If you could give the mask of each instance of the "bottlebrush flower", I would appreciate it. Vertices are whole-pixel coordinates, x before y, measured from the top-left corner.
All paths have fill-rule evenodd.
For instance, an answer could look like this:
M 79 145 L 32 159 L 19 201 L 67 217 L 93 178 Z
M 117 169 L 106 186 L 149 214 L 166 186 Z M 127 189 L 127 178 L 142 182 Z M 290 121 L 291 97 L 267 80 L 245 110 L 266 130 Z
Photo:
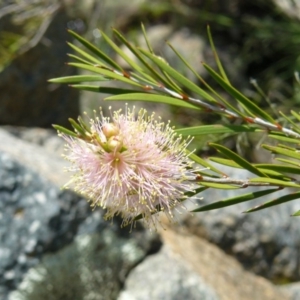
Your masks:
M 131 110 L 126 107 L 125 114 L 121 110 L 113 113 L 111 118 L 105 117 L 100 112 L 100 116 L 90 120 L 90 125 L 81 126 L 81 133 L 77 131 L 77 136 L 61 135 L 67 142 L 66 147 L 67 153 L 64 157 L 73 164 L 68 170 L 75 172 L 71 181 L 74 185 L 75 191 L 90 199 L 92 206 L 100 206 L 107 210 L 105 217 L 110 220 L 113 216 L 120 215 L 123 219 L 123 226 L 132 223 L 137 216 L 141 215 L 149 227 L 156 226 L 156 212 L 161 211 L 165 212 L 169 218 L 173 217 L 172 208 L 179 205 L 185 197 L 184 192 L 193 191 L 193 184 L 187 180 L 191 163 L 185 150 L 189 142 L 184 140 L 176 134 L 169 124 L 165 124 L 155 117 L 154 112 L 150 117 L 143 108 L 135 118 L 135 109 Z

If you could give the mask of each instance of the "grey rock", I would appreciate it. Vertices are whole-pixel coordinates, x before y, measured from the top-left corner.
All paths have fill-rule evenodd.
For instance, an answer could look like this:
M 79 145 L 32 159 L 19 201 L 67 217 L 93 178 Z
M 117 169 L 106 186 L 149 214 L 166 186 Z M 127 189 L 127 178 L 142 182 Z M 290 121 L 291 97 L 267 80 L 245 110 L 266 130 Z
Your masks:
M 296 283 L 286 284 L 281 286 L 280 289 L 289 295 L 290 295 L 290 300 L 299 300 L 300 298 L 300 283 L 298 282 Z
M 46 180 L 49 181 L 59 187 L 63 186 L 68 180 L 69 176 L 60 171 L 67 166 L 67 162 L 60 157 L 58 152 L 56 155 L 51 151 L 47 151 L 42 145 L 36 145 L 24 140 L 20 139 L 13 135 L 8 133 L 6 130 L 0 128 L 0 151 L 1 151 L 10 155 L 12 159 L 16 161 L 22 165 L 39 174 Z
M 173 228 L 168 227 L 167 230 L 161 230 L 160 233 L 164 246 L 160 249 L 159 253 L 149 256 L 131 271 L 126 282 L 123 290 L 119 295 L 118 300 L 187 299 L 194 299 L 245 300 L 261 299 L 266 300 L 289 300 L 289 294 L 269 282 L 268 280 L 245 271 L 243 267 L 232 257 L 226 254 L 219 248 L 203 239 L 188 233 L 183 227 Z
M 300 1 L 298 0 L 273 0 L 274 4 L 280 9 L 281 9 L 283 13 L 292 18 L 300 18 Z
M 185 221 L 191 231 L 206 238 L 217 245 L 222 249 L 235 257 L 243 264 L 245 268 L 276 282 L 296 281 L 300 279 L 299 272 L 300 229 L 299 224 L 299 219 L 290 215 L 300 209 L 300 202 L 296 200 L 263 210 L 248 214 L 242 213 L 256 205 L 289 193 L 294 192 L 288 188 L 262 198 L 221 209 L 205 212 L 196 213 L 192 216 L 187 216 Z M 234 190 L 229 190 L 209 189 L 199 195 L 204 198 L 198 202 L 200 206 L 206 204 L 243 194 L 259 190 L 258 188 L 248 188 L 240 191 Z M 241 170 L 222 167 L 222 171 L 230 177 L 240 179 L 253 177 L 253 174 Z
M 181 262 L 188 266 L 192 269 L 200 276 L 207 286 L 212 287 L 220 300 L 251 300 L 255 299 L 274 300 L 289 299 L 288 294 L 261 276 L 257 276 L 245 270 L 242 265 L 233 258 L 226 254 L 221 249 L 201 238 L 195 236 L 189 233 L 183 228 L 177 228 L 174 230 L 166 230 L 161 232 L 163 244 L 171 248 L 172 252 L 180 257 Z
M 21 280 L 25 272 L 31 267 L 37 264 L 44 253 L 56 251 L 71 242 L 76 234 L 80 223 L 91 213 L 88 205 L 85 199 L 80 198 L 70 191 L 62 191 L 56 186 L 46 181 L 38 174 L 28 169 L 16 162 L 6 153 L 0 152 L 0 229 L 0 285 L 3 293 L 15 288 Z M 1 294 L 0 298 L 4 300 L 5 294 Z
M 64 146 L 65 142 L 62 138 L 58 137 L 57 132 L 53 129 L 48 129 L 37 127 L 30 128 L 26 127 L 8 126 L 1 126 L 5 130 L 16 137 L 25 141 L 31 144 L 35 144 L 40 146 L 50 152 L 57 155 L 62 154 L 64 150 Z
M 132 238 L 123 238 L 117 235 L 112 228 L 107 228 L 99 233 L 80 235 L 71 244 L 55 254 L 46 255 L 38 266 L 30 270 L 20 285 L 18 290 L 10 294 L 9 300 L 57 300 L 61 299 L 68 300 L 95 300 L 116 299 L 126 275 L 132 267 L 144 258 L 148 249 L 138 244 L 133 235 Z
M 135 264 L 148 252 L 155 252 L 161 245 L 157 235 L 148 233 L 138 223 L 134 232 L 130 234 L 130 228 L 120 229 L 121 221 L 116 217 L 112 223 L 103 220 L 103 210 L 92 211 L 87 201 L 69 190 L 62 191 L 60 187 L 65 179 L 63 173 L 64 161 L 40 146 L 31 144 L 15 137 L 0 129 L 2 144 L 0 154 L 0 299 L 7 299 L 7 295 L 16 289 L 26 276 L 28 270 L 38 268 L 46 254 L 57 253 L 57 260 L 61 257 L 59 253 L 65 247 L 72 244 L 77 236 L 86 236 L 98 233 L 94 241 L 105 240 L 105 248 L 101 253 L 103 265 L 110 255 L 116 255 L 111 260 L 107 260 L 108 266 L 115 268 L 112 264 L 112 260 L 120 267 L 114 273 L 114 278 L 118 278 L 118 286 L 122 285 L 128 271 Z M 56 259 L 50 260 L 45 259 L 44 263 L 49 267 Z M 60 269 L 54 268 L 53 272 L 57 275 Z M 63 176 L 53 176 L 54 172 Z M 97 252 L 94 244 L 90 246 Z M 120 255 L 121 262 L 115 258 Z M 60 290 L 57 286 L 53 285 L 53 288 Z M 97 242 L 98 251 L 101 245 Z M 78 242 L 74 242 L 75 248 Z
M 148 257 L 131 272 L 127 278 L 125 287 L 119 296 L 117 300 L 148 300 L 152 299 L 161 300 L 173 300 L 192 299 L 215 300 L 219 299 L 211 287 L 208 286 L 199 275 L 188 266 L 168 248 L 164 247 L 159 253 Z

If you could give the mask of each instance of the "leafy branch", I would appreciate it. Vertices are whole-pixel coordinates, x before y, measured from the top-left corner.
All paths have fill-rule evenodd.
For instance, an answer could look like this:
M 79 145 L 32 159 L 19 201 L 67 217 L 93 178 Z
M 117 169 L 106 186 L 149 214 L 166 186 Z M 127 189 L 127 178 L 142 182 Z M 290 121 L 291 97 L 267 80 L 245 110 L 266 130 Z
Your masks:
M 290 117 L 280 112 L 282 118 L 289 127 L 281 125 L 269 114 L 258 106 L 254 102 L 232 86 L 227 76 L 216 51 L 210 31 L 208 26 L 208 36 L 216 62 L 218 70 L 214 70 L 208 65 L 203 62 L 203 66 L 214 81 L 231 97 L 232 101 L 229 101 L 223 97 L 197 73 L 193 68 L 173 47 L 169 45 L 189 70 L 195 74 L 202 85 L 200 87 L 170 66 L 163 58 L 154 54 L 143 25 L 142 28 L 148 49 L 143 49 L 130 43 L 120 32 L 114 29 L 113 33 L 117 40 L 131 51 L 136 60 L 130 57 L 111 39 L 103 31 L 101 34 L 106 43 L 130 66 L 131 70 L 126 70 L 99 49 L 73 31 L 68 32 L 83 46 L 85 50 L 69 42 L 69 46 L 80 56 L 69 54 L 73 62 L 69 62 L 70 66 L 89 71 L 94 75 L 81 75 L 51 79 L 50 82 L 59 83 L 68 83 L 74 88 L 94 92 L 111 94 L 104 100 L 117 101 L 146 101 L 166 104 L 223 115 L 233 121 L 237 120 L 242 124 L 236 125 L 220 124 L 204 125 L 177 129 L 176 132 L 182 136 L 197 136 L 218 133 L 237 134 L 249 132 L 265 132 L 270 138 L 281 143 L 275 146 L 271 145 L 262 145 L 263 148 L 276 155 L 280 164 L 254 164 L 249 162 L 236 153 L 221 145 L 213 143 L 208 144 L 224 157 L 211 157 L 210 161 L 223 165 L 247 170 L 258 177 L 243 180 L 230 178 L 207 160 L 191 153 L 190 158 L 196 163 L 206 168 L 193 173 L 188 179 L 195 181 L 200 187 L 226 189 L 244 189 L 249 186 L 277 187 L 271 189 L 246 194 L 229 199 L 222 200 L 196 209 L 195 212 L 219 208 L 258 198 L 267 194 L 276 193 L 278 189 L 289 188 L 300 188 L 300 183 L 297 177 L 300 173 L 300 154 L 297 148 L 300 137 L 300 114 L 292 110 Z M 250 212 L 297 199 L 300 192 L 291 193 L 287 190 L 288 194 L 248 210 Z M 80 137 L 86 126 L 80 118 L 78 123 L 72 119 L 73 132 L 56 125 L 57 130 L 67 135 Z M 109 81 L 115 81 L 125 83 L 129 88 L 110 87 L 105 84 Z M 85 84 L 89 82 L 102 82 L 103 87 L 96 84 Z M 300 215 L 297 211 L 294 215 Z

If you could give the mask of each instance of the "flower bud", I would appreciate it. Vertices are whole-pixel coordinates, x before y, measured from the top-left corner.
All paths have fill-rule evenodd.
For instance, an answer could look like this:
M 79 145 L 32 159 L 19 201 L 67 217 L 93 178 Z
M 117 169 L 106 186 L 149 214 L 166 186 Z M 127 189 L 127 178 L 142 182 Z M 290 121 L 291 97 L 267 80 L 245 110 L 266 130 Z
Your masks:
M 123 146 L 123 140 L 119 137 L 121 136 L 112 136 L 108 141 L 106 147 L 107 145 L 107 149 L 112 152 L 117 152 L 121 150 Z
M 107 123 L 103 125 L 102 129 L 103 133 L 107 139 L 108 139 L 113 136 L 115 136 L 119 134 L 119 128 L 117 126 L 112 123 Z

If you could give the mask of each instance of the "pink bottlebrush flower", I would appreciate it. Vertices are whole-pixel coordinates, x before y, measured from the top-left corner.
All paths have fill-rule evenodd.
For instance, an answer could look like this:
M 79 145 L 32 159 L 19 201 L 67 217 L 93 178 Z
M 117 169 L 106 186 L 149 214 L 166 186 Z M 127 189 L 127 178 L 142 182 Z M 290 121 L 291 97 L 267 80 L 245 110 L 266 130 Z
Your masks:
M 135 118 L 135 111 L 127 108 L 124 114 L 121 110 L 113 113 L 111 118 L 104 117 L 101 111 L 100 117 L 90 120 L 90 129 L 87 130 L 85 138 L 73 137 L 62 134 L 67 143 L 66 147 L 68 152 L 65 156 L 73 165 L 68 170 L 75 172 L 71 180 L 76 191 L 89 199 L 93 206 L 100 206 L 108 211 L 105 216 L 108 220 L 119 214 L 123 219 L 123 226 L 132 223 L 137 216 L 142 215 L 148 226 L 156 226 L 156 212 L 163 211 L 172 218 L 172 208 L 179 205 L 185 197 L 184 192 L 193 191 L 193 184 L 187 180 L 191 163 L 185 150 L 189 142 L 184 140 L 176 134 L 169 124 L 165 124 L 155 117 L 154 113 L 148 117 L 146 110 L 141 109 Z

